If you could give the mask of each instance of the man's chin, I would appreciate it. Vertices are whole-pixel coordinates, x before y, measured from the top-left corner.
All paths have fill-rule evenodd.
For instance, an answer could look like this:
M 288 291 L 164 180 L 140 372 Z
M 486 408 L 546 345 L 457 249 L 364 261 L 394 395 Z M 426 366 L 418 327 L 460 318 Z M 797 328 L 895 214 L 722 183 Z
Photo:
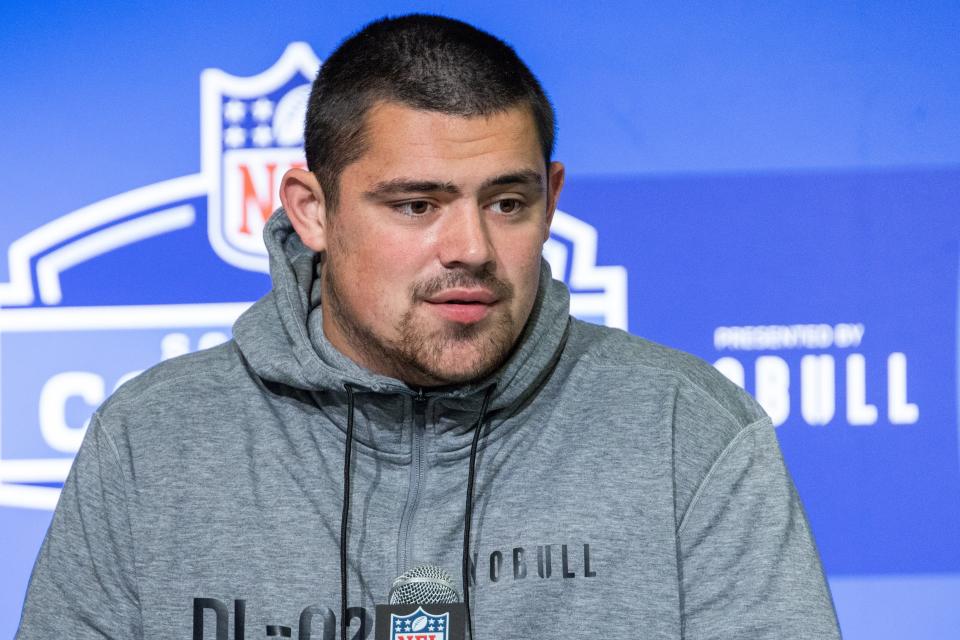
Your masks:
M 489 375 L 502 365 L 510 349 L 509 339 L 493 342 L 490 335 L 481 335 L 469 340 L 436 340 L 431 349 L 419 352 L 414 359 L 415 365 L 424 379 L 424 384 L 435 386 L 462 384 L 477 381 Z
M 498 314 L 470 324 L 444 321 L 435 324 L 427 331 L 423 324 L 416 326 L 411 323 L 407 325 L 403 342 L 405 359 L 417 372 L 422 384 L 432 386 L 462 384 L 479 380 L 487 376 L 501 366 L 511 349 L 516 338 L 511 319 L 507 314 Z
M 482 379 L 497 369 L 503 358 L 477 357 L 464 356 L 459 358 L 444 357 L 442 361 L 435 361 L 426 362 L 422 360 L 418 362 L 419 368 L 429 386 L 438 386 L 464 384 Z

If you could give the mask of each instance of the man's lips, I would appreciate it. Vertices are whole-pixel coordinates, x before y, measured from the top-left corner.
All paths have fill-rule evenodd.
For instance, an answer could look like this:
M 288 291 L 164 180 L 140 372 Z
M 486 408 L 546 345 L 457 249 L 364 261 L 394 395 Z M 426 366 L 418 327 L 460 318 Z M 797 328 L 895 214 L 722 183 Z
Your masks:
M 442 317 L 450 321 L 467 324 L 478 322 L 487 316 L 491 309 L 500 299 L 490 291 L 485 289 L 468 289 L 458 288 L 445 290 L 426 299 L 425 302 Z
M 481 304 L 488 305 L 493 304 L 498 301 L 498 297 L 492 292 L 486 289 L 475 289 L 458 288 L 454 289 L 447 289 L 426 299 L 426 301 L 432 304 L 447 304 L 451 303 L 470 304 Z

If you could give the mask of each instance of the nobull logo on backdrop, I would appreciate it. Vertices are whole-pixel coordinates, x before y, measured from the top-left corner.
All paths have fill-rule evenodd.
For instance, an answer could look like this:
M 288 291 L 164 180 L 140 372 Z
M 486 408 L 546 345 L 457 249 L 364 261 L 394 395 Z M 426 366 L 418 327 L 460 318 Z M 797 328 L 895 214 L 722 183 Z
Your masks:
M 302 127 L 309 86 L 320 62 L 307 44 L 295 43 L 266 71 L 244 79 L 214 68 L 203 71 L 201 85 L 201 172 L 174 178 L 113 196 L 56 218 L 11 243 L 7 253 L 9 281 L 0 284 L 0 505 L 52 509 L 94 410 L 118 386 L 160 360 L 226 341 L 235 318 L 268 288 L 266 252 L 261 237 L 264 222 L 276 206 L 280 175 L 291 166 L 302 166 Z M 592 225 L 558 210 L 544 253 L 555 275 L 570 285 L 572 313 L 590 321 L 627 328 L 627 273 L 622 266 L 596 266 L 598 236 Z
M 909 400 L 908 354 L 894 349 L 886 350 L 869 344 L 865 323 L 728 326 L 716 327 L 713 338 L 714 347 L 721 355 L 714 365 L 731 380 L 752 392 L 777 426 L 785 423 L 794 415 L 806 425 L 822 426 L 837 422 L 853 426 L 871 426 L 876 424 L 909 425 L 919 421 L 920 407 Z

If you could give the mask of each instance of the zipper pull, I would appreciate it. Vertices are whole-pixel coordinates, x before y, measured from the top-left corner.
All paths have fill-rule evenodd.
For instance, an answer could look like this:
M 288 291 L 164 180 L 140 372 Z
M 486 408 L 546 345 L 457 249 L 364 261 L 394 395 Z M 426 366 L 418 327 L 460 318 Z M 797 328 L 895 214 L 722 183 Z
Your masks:
M 419 388 L 417 394 L 413 399 L 413 405 L 414 413 L 419 417 L 423 417 L 426 411 L 426 407 L 428 399 L 422 388 Z

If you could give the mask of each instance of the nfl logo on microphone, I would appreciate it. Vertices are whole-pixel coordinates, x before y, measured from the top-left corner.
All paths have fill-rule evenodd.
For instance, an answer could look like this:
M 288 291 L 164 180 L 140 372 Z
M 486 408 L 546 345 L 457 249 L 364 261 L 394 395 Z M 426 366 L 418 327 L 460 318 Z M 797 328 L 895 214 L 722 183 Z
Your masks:
M 420 606 L 415 612 L 405 616 L 391 614 L 391 640 L 446 640 L 446 633 L 449 626 L 449 612 L 441 615 L 432 615 L 424 611 Z
M 465 640 L 465 609 L 463 603 L 409 604 L 376 605 L 375 636 L 376 640 Z

